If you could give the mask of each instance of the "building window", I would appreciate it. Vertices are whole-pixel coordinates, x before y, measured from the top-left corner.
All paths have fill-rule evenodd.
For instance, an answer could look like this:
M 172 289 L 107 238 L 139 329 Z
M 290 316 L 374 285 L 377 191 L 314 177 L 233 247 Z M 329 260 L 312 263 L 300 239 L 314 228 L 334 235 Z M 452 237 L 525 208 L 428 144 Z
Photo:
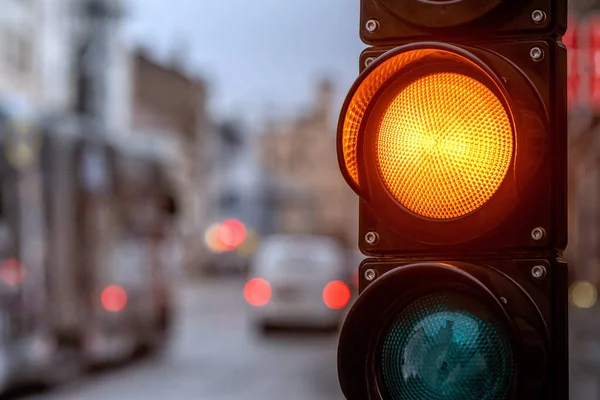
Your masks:
M 11 45 L 10 35 L 10 31 L 0 25 L 0 63 L 7 66 L 10 55 L 11 50 L 10 43 Z
M 12 29 L 5 29 L 2 34 L 3 38 L 2 49 L 3 47 L 2 58 L 2 62 L 6 64 L 10 70 L 18 74 L 27 74 L 31 71 L 32 63 L 32 52 L 33 48 L 31 39 L 23 33 L 19 33 Z
M 230 192 L 226 192 L 221 195 L 219 199 L 219 207 L 221 211 L 226 213 L 229 212 L 233 212 L 237 211 L 241 204 L 240 196 L 236 193 Z
M 25 74 L 29 73 L 31 68 L 32 52 L 31 40 L 23 35 L 18 35 L 16 41 L 16 46 L 17 48 L 15 56 L 15 65 L 18 71 Z

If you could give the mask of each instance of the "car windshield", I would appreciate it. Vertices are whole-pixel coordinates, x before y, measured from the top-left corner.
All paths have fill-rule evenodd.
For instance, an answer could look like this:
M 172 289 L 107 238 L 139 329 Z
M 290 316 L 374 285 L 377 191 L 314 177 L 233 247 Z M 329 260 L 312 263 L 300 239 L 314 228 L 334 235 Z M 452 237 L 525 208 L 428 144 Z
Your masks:
M 262 272 L 293 271 L 304 273 L 309 270 L 320 270 L 335 267 L 340 263 L 340 251 L 334 243 L 327 241 L 322 242 L 317 239 L 293 238 L 283 238 L 269 241 L 262 247 L 258 253 L 255 261 L 258 270 Z

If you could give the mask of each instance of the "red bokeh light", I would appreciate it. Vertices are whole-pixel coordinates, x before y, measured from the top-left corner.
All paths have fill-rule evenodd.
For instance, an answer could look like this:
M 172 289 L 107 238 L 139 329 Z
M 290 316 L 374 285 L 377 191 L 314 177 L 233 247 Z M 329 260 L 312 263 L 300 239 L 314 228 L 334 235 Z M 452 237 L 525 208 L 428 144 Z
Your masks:
M 235 249 L 242 245 L 246 239 L 247 232 L 245 227 L 243 223 L 237 220 L 227 220 L 220 225 L 217 231 L 216 240 L 223 249 L 223 250 L 230 251 Z
M 102 292 L 101 297 L 101 301 L 103 306 L 107 311 L 112 312 L 118 312 L 122 311 L 125 307 L 127 303 L 127 296 L 126 292 L 121 286 L 112 285 L 105 288 Z
M 25 272 L 23 267 L 21 263 L 15 258 L 4 260 L 0 266 L 0 279 L 7 285 L 12 286 L 16 286 L 20 284 L 23 280 Z
M 244 296 L 247 302 L 251 305 L 257 307 L 265 306 L 270 301 L 272 292 L 270 284 L 264 279 L 260 278 L 254 278 L 247 282 L 244 289 Z
M 349 287 L 344 282 L 338 281 L 333 281 L 326 285 L 323 291 L 323 301 L 329 308 L 338 310 L 344 308 L 349 302 L 351 297 L 351 293 Z

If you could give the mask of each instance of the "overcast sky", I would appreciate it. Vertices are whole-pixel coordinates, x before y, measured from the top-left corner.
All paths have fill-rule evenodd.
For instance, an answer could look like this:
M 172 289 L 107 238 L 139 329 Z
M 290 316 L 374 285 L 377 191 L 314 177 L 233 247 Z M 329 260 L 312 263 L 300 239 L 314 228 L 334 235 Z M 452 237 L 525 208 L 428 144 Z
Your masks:
M 315 79 L 321 76 L 333 76 L 339 97 L 343 96 L 357 75 L 359 54 L 364 47 L 358 37 L 358 0 L 129 0 L 130 6 L 128 29 L 131 40 L 151 48 L 160 57 L 168 57 L 176 48 L 186 48 L 189 55 L 189 68 L 210 81 L 213 107 L 220 115 L 241 112 L 254 118 L 263 118 L 272 111 L 276 114 L 287 113 L 304 104 L 312 97 Z

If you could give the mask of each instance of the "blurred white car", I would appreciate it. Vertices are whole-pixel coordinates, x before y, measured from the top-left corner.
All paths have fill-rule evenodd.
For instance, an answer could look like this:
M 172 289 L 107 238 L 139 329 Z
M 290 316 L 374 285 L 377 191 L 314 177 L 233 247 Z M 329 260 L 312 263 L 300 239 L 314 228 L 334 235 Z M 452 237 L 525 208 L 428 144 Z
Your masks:
M 246 300 L 251 305 L 250 320 L 258 327 L 264 329 L 272 327 L 304 327 L 337 328 L 344 316 L 344 311 L 351 298 L 351 292 L 345 280 L 345 267 L 346 257 L 343 248 L 330 238 L 317 236 L 275 235 L 264 239 L 251 264 L 249 279 L 245 286 L 244 293 Z

